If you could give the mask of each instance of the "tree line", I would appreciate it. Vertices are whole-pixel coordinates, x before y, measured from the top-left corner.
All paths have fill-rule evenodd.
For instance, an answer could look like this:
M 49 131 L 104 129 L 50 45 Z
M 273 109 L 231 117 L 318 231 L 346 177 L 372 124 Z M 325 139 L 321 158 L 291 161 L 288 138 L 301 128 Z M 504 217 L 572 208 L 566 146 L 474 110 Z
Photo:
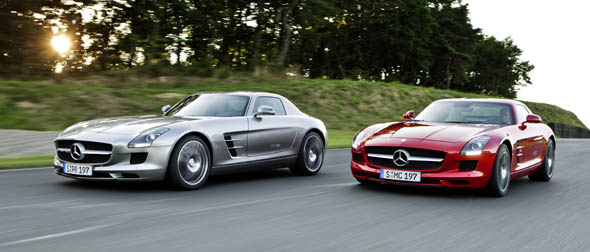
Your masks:
M 484 34 L 470 23 L 468 5 L 458 0 L 265 0 L 113 0 L 5 0 L 0 3 L 0 75 L 52 74 L 59 63 L 65 72 L 89 72 L 166 65 L 207 70 L 225 67 L 235 71 L 259 71 L 263 69 L 283 69 L 287 67 L 309 78 L 353 79 L 394 81 L 423 86 L 482 93 L 514 98 L 519 86 L 531 84 L 528 74 L 535 66 L 520 59 L 522 52 L 510 39 L 500 40 Z M 50 48 L 50 39 L 57 34 L 66 34 L 72 41 L 72 46 L 66 54 L 59 54 Z

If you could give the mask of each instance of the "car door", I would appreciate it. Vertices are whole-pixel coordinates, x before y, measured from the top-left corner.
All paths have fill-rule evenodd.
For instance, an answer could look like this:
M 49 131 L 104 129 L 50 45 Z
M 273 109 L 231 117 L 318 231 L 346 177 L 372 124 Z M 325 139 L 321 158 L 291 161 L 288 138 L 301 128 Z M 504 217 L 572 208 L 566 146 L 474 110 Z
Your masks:
M 290 149 L 293 144 L 297 133 L 296 128 L 292 125 L 286 125 L 287 120 L 285 120 L 287 116 L 282 100 L 278 97 L 266 96 L 257 96 L 248 118 L 248 133 L 247 156 L 253 156 L 283 152 Z M 275 115 L 266 115 L 254 116 L 261 106 L 266 106 L 271 107 L 274 111 Z
M 541 161 L 543 159 L 545 151 L 545 146 L 547 141 L 544 137 L 543 131 L 542 124 L 538 123 L 527 123 L 526 126 L 532 136 L 533 140 L 534 148 L 531 153 L 531 158 L 537 161 Z M 518 105 L 516 106 L 523 107 L 526 111 L 527 116 L 533 113 L 526 106 L 522 105 Z M 526 117 L 525 115 L 525 121 Z
M 538 162 L 541 154 L 539 147 L 540 143 L 542 146 L 543 136 L 537 133 L 539 127 L 525 123 L 527 115 L 530 113 L 527 108 L 521 105 L 516 105 L 514 106 L 516 117 L 516 121 L 518 129 L 518 140 L 516 144 L 516 151 L 517 165 L 516 170 L 526 168 Z

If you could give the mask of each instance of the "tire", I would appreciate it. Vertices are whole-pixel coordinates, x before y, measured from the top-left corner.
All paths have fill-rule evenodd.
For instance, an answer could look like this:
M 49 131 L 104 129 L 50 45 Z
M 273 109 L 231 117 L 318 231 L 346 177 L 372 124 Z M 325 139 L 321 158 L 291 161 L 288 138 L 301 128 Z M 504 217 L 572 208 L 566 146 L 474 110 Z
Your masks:
M 175 146 L 170 157 L 167 172 L 167 181 L 173 186 L 183 190 L 194 190 L 204 185 L 210 173 L 211 167 L 211 156 L 210 151 L 205 141 L 199 137 L 191 135 L 181 139 Z
M 553 175 L 554 168 L 555 164 L 555 145 L 554 140 L 550 139 L 547 145 L 547 147 L 545 157 L 542 166 L 540 170 L 534 173 L 529 175 L 529 179 L 535 181 L 550 181 Z
M 511 155 L 509 149 L 504 143 L 499 149 L 496 156 L 492 173 L 485 189 L 487 193 L 491 196 L 497 197 L 501 197 L 505 195 L 509 188 L 510 181 L 511 159 Z
M 323 164 L 325 153 L 325 147 L 324 142 L 321 136 L 314 132 L 310 132 L 306 134 L 299 149 L 298 157 L 296 162 L 293 166 L 289 167 L 290 171 L 295 175 L 304 176 L 309 176 L 317 174 L 321 168 Z

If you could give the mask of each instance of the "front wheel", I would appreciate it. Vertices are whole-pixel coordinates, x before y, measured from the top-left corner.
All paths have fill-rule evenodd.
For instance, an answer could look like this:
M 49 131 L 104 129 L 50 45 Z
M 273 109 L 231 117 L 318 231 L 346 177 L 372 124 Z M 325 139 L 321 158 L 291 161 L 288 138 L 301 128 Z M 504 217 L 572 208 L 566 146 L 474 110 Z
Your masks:
M 511 157 L 509 149 L 506 145 L 501 145 L 497 153 L 495 160 L 494 166 L 490 178 L 486 187 L 486 190 L 490 196 L 501 197 L 507 193 L 509 186 L 510 181 L 511 161 Z
M 303 139 L 295 165 L 289 168 L 293 174 L 298 175 L 308 176 L 317 174 L 321 168 L 323 163 L 325 151 L 325 146 L 321 136 L 314 132 L 309 132 Z
M 530 175 L 529 174 L 529 179 L 533 180 L 534 181 L 548 181 L 552 179 L 555 163 L 555 146 L 554 141 L 550 139 L 547 145 L 546 154 L 544 160 L 544 161 L 540 170 Z
M 168 167 L 167 176 L 168 181 L 174 186 L 184 190 L 191 190 L 196 189 L 202 186 L 208 178 L 211 168 L 211 157 L 210 152 L 205 142 L 200 137 L 194 136 L 187 136 L 180 140 L 175 146 L 170 158 Z

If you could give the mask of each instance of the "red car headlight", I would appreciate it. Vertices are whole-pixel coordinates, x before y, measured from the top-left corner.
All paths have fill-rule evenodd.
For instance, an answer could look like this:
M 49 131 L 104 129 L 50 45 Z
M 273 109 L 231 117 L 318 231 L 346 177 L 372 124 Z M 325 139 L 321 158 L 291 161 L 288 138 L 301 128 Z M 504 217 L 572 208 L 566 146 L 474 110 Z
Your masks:
M 352 148 L 356 150 L 357 150 L 360 148 L 360 144 L 368 137 L 370 136 L 369 130 L 365 130 L 367 129 L 360 131 L 353 139 L 352 144 Z
M 483 150 L 485 146 L 491 138 L 492 137 L 486 136 L 481 136 L 472 139 L 464 146 L 461 152 L 462 157 L 463 156 L 468 156 L 481 155 L 482 151 Z

